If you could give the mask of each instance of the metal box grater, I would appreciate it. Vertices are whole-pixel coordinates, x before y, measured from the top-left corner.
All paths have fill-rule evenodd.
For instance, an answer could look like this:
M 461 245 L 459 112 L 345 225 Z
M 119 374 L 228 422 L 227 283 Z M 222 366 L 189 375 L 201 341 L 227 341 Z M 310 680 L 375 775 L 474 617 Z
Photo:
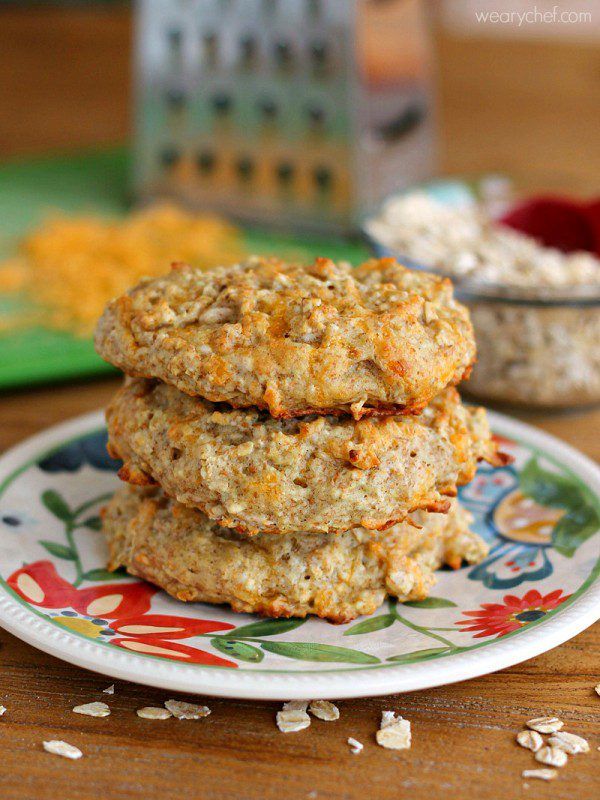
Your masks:
M 423 5 L 419 0 L 139 0 L 137 10 L 137 117 L 135 151 L 135 191 L 142 201 L 168 196 L 199 208 L 208 208 L 248 222 L 313 231 L 351 231 L 386 195 L 431 175 L 433 158 L 433 102 L 430 82 L 431 54 Z

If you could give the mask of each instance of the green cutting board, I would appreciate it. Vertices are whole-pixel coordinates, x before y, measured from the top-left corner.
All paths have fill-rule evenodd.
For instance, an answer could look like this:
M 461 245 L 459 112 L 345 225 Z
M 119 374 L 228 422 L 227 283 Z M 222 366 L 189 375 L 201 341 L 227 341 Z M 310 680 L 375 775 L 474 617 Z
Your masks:
M 129 154 L 124 148 L 105 151 L 16 162 L 0 166 L 0 257 L 9 256 L 15 249 L 19 238 L 40 222 L 48 212 L 59 210 L 79 214 L 89 212 L 112 215 L 125 213 L 129 207 Z M 24 330 L 0 334 L 0 389 L 9 388 L 110 372 L 112 368 L 100 359 L 94 351 L 92 341 L 49 329 L 34 327 Z M 276 234 L 256 229 L 244 229 L 247 250 L 253 253 L 285 256 L 291 252 L 306 260 L 322 256 L 358 263 L 369 254 L 363 245 L 342 240 Z M 0 295 L 0 315 L 8 313 L 15 302 L 11 297 Z

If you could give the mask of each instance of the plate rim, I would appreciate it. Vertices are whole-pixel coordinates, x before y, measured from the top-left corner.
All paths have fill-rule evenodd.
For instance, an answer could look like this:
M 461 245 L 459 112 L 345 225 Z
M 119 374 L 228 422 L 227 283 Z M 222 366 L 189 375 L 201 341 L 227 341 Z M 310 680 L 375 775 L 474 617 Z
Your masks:
M 49 624 L 13 599 L 5 587 L 0 586 L 0 626 L 27 643 L 66 662 L 113 678 L 195 695 L 258 700 L 319 699 L 341 699 L 406 692 L 446 685 L 491 673 L 522 662 L 554 648 L 581 632 L 600 618 L 600 577 L 597 570 L 600 559 L 590 573 L 591 583 L 576 600 L 550 618 L 510 639 L 495 639 L 484 648 L 454 655 L 446 659 L 411 664 L 301 672 L 253 671 L 224 670 L 142 658 L 118 649 L 112 650 L 86 639 L 81 639 Z M 535 448 L 548 451 L 600 495 L 600 467 L 575 448 L 552 435 L 500 412 L 489 410 L 491 428 L 499 434 L 520 439 Z M 104 424 L 103 411 L 93 411 L 44 429 L 8 450 L 0 456 L 0 490 L 5 486 L 6 478 L 19 468 L 22 472 L 45 451 L 70 438 L 102 428 Z

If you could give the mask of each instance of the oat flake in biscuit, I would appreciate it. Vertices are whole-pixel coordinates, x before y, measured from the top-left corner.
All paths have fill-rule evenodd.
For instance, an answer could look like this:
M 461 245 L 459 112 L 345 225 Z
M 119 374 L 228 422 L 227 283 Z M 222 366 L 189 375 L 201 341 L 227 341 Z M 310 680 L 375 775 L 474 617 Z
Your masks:
M 139 486 L 157 483 L 171 496 L 187 506 L 196 507 L 223 526 L 251 534 L 262 532 L 284 533 L 301 531 L 331 533 L 361 526 L 370 529 L 384 529 L 404 519 L 414 509 L 445 510 L 458 485 L 473 479 L 478 458 L 497 459 L 484 410 L 463 407 L 455 388 L 445 389 L 419 416 L 388 416 L 356 421 L 349 417 L 320 416 L 280 421 L 254 409 L 236 410 L 183 394 L 172 387 L 138 379 L 129 380 L 106 409 L 111 454 L 125 461 L 119 477 Z
M 132 574 L 157 584 L 179 600 L 230 604 L 235 611 L 257 613 L 271 617 L 301 617 L 312 614 L 342 623 L 375 611 L 389 594 L 404 600 L 424 600 L 435 580 L 432 572 L 444 562 L 456 568 L 465 560 L 476 563 L 485 557 L 487 548 L 479 537 L 469 531 L 470 514 L 455 502 L 449 514 L 416 513 L 413 520 L 421 529 L 405 522 L 382 534 L 373 534 L 363 530 L 353 530 L 334 536 L 319 534 L 262 535 L 246 537 L 218 526 L 199 511 L 187 508 L 166 497 L 161 490 L 122 487 L 103 511 L 103 528 L 108 541 L 111 570 L 123 566 Z
M 368 262 L 357 268 L 320 258 L 311 266 L 288 265 L 277 259 L 253 258 L 241 264 L 204 271 L 176 264 L 170 273 L 160 278 L 145 280 L 108 305 L 96 330 L 96 348 L 102 357 L 129 375 L 159 379 L 188 394 L 239 407 L 259 406 L 279 418 L 315 413 L 350 412 L 357 418 L 370 413 L 408 413 L 420 410 L 447 385 L 457 383 L 469 373 L 476 351 L 468 310 L 454 299 L 451 281 L 426 273 L 409 271 L 391 258 Z

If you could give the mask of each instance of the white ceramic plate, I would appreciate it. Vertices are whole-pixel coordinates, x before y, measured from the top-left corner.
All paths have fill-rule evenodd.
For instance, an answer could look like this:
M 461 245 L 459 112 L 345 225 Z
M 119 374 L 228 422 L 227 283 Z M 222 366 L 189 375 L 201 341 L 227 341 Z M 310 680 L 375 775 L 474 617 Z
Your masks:
M 460 492 L 461 501 L 474 513 L 476 530 L 490 542 L 490 554 L 483 565 L 439 572 L 432 598 L 419 604 L 387 604 L 374 615 L 338 627 L 319 620 L 266 620 L 232 612 L 227 607 L 181 603 L 131 577 L 104 573 L 106 550 L 99 528 L 98 510 L 117 485 L 116 464 L 106 456 L 103 416 L 96 412 L 48 430 L 5 454 L 0 461 L 0 624 L 31 645 L 71 663 L 117 678 L 190 693 L 252 699 L 339 698 L 394 693 L 441 685 L 489 673 L 547 651 L 577 634 L 600 617 L 600 470 L 583 455 L 550 436 L 504 416 L 489 413 L 495 433 L 506 440 L 502 447 L 516 457 L 513 465 L 494 470 L 482 465 L 475 480 Z

